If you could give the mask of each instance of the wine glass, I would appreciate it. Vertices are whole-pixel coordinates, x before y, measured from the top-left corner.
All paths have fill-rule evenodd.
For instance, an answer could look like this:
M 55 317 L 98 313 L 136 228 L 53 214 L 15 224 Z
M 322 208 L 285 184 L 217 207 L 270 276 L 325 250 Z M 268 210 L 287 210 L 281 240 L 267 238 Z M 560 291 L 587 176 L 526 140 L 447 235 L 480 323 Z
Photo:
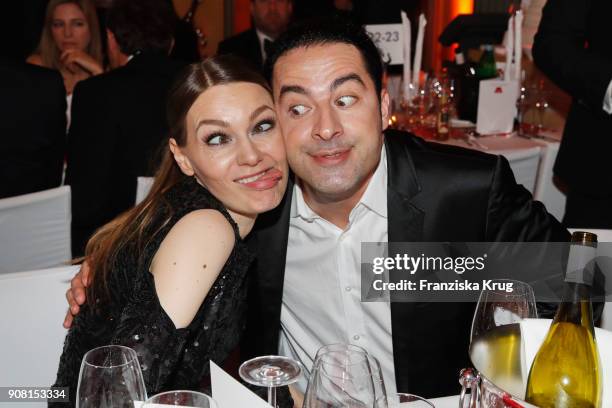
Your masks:
M 389 398 L 390 402 L 389 406 L 392 408 L 435 408 L 434 404 L 427 400 L 419 396 L 413 394 L 403 393 L 397 393 Z
M 470 357 L 476 369 L 499 387 L 507 391 L 516 397 L 523 398 L 528 371 L 525 360 L 524 346 L 521 338 L 520 323 L 525 318 L 537 318 L 536 304 L 533 289 L 527 283 L 505 279 L 491 280 L 491 286 L 505 289 L 483 290 L 480 295 L 472 323 L 471 334 Z
M 376 407 L 376 390 L 374 384 L 374 376 L 371 367 L 370 358 L 365 350 L 356 346 L 339 344 L 324 347 L 326 349 L 318 351 L 305 395 L 304 408 L 338 408 L 342 407 L 355 408 Z
M 242 379 L 250 384 L 264 387 L 268 387 L 268 402 L 271 406 L 276 408 L 276 387 L 289 385 L 297 381 L 302 371 L 300 364 L 291 358 L 280 356 L 263 356 L 254 358 L 243 363 L 239 369 L 239 373 Z
M 142 373 L 136 353 L 132 348 L 116 345 L 97 347 L 86 353 L 82 361 L 78 380 L 76 401 L 78 408 L 104 408 L 119 407 L 134 408 L 134 402 L 147 400 L 146 391 Z
M 169 391 L 158 394 L 148 399 L 142 406 L 142 408 L 150 408 L 157 407 L 161 405 L 190 407 L 197 408 L 218 408 L 218 406 L 212 398 L 205 394 L 195 391 L 180 390 L 176 391 Z
M 317 363 L 317 360 L 324 354 L 330 352 L 343 353 L 362 353 L 368 360 L 370 367 L 374 389 L 376 404 L 376 408 L 387 408 L 388 405 L 385 385 L 381 367 L 379 361 L 362 347 L 353 344 L 343 343 L 334 343 L 321 347 L 317 352 L 315 358 L 314 367 Z

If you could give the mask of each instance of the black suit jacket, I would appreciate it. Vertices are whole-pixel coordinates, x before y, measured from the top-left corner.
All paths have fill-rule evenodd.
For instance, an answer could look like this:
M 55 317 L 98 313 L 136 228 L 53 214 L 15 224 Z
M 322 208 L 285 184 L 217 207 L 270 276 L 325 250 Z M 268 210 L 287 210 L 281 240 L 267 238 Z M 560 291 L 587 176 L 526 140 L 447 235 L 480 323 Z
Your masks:
M 219 43 L 217 51 L 217 55 L 230 54 L 238 56 L 250 62 L 255 68 L 262 68 L 263 62 L 260 44 L 255 29 L 251 29 L 228 38 Z
M 75 87 L 72 108 L 72 121 L 69 133 L 69 146 L 66 182 L 72 186 L 72 237 L 73 255 L 81 254 L 88 239 L 96 229 L 134 205 L 138 176 L 152 176 L 158 164 L 157 154 L 164 140 L 168 137 L 165 109 L 166 95 L 176 73 L 183 65 L 157 53 L 144 53 L 135 56 L 125 66 L 81 82 Z
M 396 131 L 385 131 L 388 172 L 387 200 L 388 212 L 388 242 L 569 241 L 569 234 L 524 187 L 517 185 L 509 165 L 503 157 L 489 155 L 469 150 L 426 142 L 409 134 Z M 458 379 L 459 369 L 469 366 L 468 353 L 470 330 L 474 309 L 473 303 L 391 303 L 393 345 L 397 390 L 429 397 L 452 395 L 459 393 Z M 273 211 L 259 217 L 249 243 L 258 254 L 257 262 L 250 272 L 251 284 L 247 333 L 242 348 L 247 357 L 277 353 L 280 324 L 280 317 L 292 190 L 291 184 L 281 205 Z
M 612 2 L 599 0 L 549 0 L 544 8 L 541 22 L 534 40 L 533 53 L 535 64 L 557 84 L 574 98 L 566 123 L 563 138 L 554 168 L 555 174 L 568 184 L 570 191 L 593 197 L 612 197 L 612 179 L 609 175 L 609 159 L 612 148 L 612 117 L 602 109 L 605 91 L 612 80 L 612 43 L 610 39 L 610 17 L 612 13 Z
M 0 144 L 0 198 L 19 195 L 48 189 L 59 186 L 61 182 L 65 150 L 66 130 L 66 96 L 62 77 L 57 71 L 19 62 L 0 59 L 0 136 L 3 140 Z

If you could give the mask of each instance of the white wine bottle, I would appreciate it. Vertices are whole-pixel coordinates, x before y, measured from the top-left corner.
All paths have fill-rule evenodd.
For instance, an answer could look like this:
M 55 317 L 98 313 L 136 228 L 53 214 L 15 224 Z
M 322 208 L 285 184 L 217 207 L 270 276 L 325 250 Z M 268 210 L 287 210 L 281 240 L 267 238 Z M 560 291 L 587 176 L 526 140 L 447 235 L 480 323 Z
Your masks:
M 593 310 L 590 295 L 592 280 L 592 261 L 595 257 L 597 238 L 595 234 L 584 232 L 575 232 L 572 236 L 572 241 L 565 280 L 564 296 L 545 339 L 534 359 L 529 375 L 526 393 L 526 401 L 542 408 L 600 408 L 602 399 L 601 365 L 594 333 Z

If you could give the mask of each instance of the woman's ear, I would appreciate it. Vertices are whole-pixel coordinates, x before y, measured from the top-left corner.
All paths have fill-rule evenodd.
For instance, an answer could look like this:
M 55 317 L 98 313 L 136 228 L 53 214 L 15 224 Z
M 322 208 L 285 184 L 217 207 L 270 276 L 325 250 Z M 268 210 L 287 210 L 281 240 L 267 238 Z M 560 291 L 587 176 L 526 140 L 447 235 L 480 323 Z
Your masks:
M 170 138 L 169 143 L 170 152 L 171 151 L 176 162 L 183 173 L 188 176 L 194 176 L 195 173 L 191 164 L 188 157 L 184 155 L 181 148 L 179 147 L 174 138 Z

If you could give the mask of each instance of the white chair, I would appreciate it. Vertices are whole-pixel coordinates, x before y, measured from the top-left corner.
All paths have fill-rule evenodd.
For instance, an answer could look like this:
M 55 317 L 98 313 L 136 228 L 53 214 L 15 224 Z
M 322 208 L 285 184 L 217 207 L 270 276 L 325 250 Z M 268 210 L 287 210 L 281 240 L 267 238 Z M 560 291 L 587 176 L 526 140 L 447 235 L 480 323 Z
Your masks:
M 58 266 L 70 261 L 71 257 L 70 234 L 71 210 L 71 193 L 69 185 L 57 188 L 30 194 L 2 199 L 0 201 L 0 274 Z
M 542 157 L 538 174 L 534 195 L 534 199 L 542 202 L 548 211 L 559 220 L 562 219 L 565 211 L 566 197 L 553 183 L 553 168 L 560 145 L 558 142 L 543 142 L 542 153 Z
M 136 205 L 143 201 L 149 192 L 151 188 L 154 181 L 154 177 L 137 177 L 137 186 L 136 199 L 135 203 Z
M 62 325 L 67 306 L 64 294 L 69 286 L 69 281 L 78 270 L 79 266 L 67 266 L 59 268 L 13 273 L 0 275 L 0 334 L 0 387 L 13 386 L 50 386 L 54 382 L 66 332 Z M 35 406 L 46 406 L 44 402 Z
M 524 149 L 517 151 L 513 151 L 503 152 L 513 171 L 516 180 L 518 184 L 522 184 L 526 189 L 533 193 L 536 186 L 536 181 L 540 159 L 541 147 L 533 147 L 528 149 Z

